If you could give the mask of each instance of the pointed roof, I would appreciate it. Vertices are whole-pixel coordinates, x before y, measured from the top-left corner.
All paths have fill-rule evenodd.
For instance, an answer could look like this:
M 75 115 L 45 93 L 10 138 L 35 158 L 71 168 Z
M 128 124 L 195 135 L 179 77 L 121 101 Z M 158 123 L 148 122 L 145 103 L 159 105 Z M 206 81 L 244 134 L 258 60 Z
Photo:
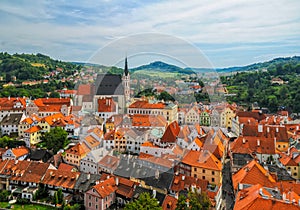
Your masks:
M 128 70 L 128 66 L 127 57 L 125 59 L 125 63 L 124 72 L 125 76 L 128 76 L 129 72 Z
M 178 121 L 175 121 L 170 124 L 169 125 L 166 130 L 162 137 L 161 142 L 164 142 L 175 143 L 178 135 L 180 131 L 180 128 L 177 122 Z

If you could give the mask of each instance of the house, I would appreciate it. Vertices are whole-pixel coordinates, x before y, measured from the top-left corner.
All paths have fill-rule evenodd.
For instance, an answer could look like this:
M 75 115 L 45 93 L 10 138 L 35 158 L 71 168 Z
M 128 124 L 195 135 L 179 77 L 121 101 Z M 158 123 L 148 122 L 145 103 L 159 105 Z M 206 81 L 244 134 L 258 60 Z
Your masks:
M 162 205 L 162 209 L 165 210 L 175 210 L 176 208 L 176 207 L 178 200 L 176 198 L 169 195 L 166 195 L 166 196 Z
M 2 121 L 4 117 L 10 113 L 25 113 L 26 105 L 26 99 L 24 98 L 15 98 L 9 97 L 7 98 L 0 98 L 0 122 Z
M 196 151 L 190 150 L 183 158 L 180 164 L 180 166 L 179 173 L 196 178 L 206 180 L 211 184 L 220 185 L 222 182 L 222 165 L 221 161 L 216 158 L 212 153 L 206 150 L 202 151 Z
M 126 150 L 126 146 L 127 142 L 125 134 L 128 129 L 126 128 L 120 128 L 116 130 L 114 134 L 114 139 L 115 147 L 114 149 L 119 152 L 125 152 Z
M 300 196 L 295 193 L 296 192 L 291 191 L 288 193 L 283 193 L 282 195 L 278 188 L 268 188 L 261 184 L 256 184 L 244 189 L 243 189 L 238 192 L 236 197 L 234 206 L 233 210 L 266 209 L 286 209 L 295 210 L 300 208 Z
M 98 167 L 99 169 L 98 163 L 102 158 L 108 154 L 108 151 L 104 148 L 103 147 L 95 150 L 92 150 L 84 157 L 80 160 L 80 171 L 87 173 L 96 174 L 98 174 Z
M 41 142 L 42 130 L 43 129 L 39 126 L 34 126 L 24 131 L 24 140 L 26 144 L 26 146 L 30 148 L 40 142 Z
M 208 110 L 203 110 L 205 111 L 200 111 L 199 118 L 199 124 L 202 126 L 210 126 L 211 124 L 210 111 Z
M 69 164 L 74 165 L 78 167 L 80 167 L 80 162 L 89 152 L 90 151 L 87 146 L 83 143 L 77 143 L 76 145 L 65 151 L 64 161 Z
M 114 177 L 109 177 L 105 180 L 102 180 L 102 181 L 98 183 L 85 193 L 84 197 L 84 201 L 85 209 L 90 210 L 103 210 L 107 209 L 114 203 L 115 203 L 117 187 L 116 184 Z
M 177 121 L 177 114 L 178 110 L 177 105 L 171 102 L 163 103 L 164 102 L 151 103 L 147 101 L 143 100 L 138 100 L 129 105 L 128 110 L 128 114 L 142 114 L 158 116 L 160 115 L 164 116 L 167 121 L 170 122 Z
M 131 128 L 127 130 L 125 134 L 125 137 L 127 141 L 126 146 L 126 151 L 137 154 L 139 154 L 140 150 L 140 145 L 144 143 L 144 142 L 148 140 L 148 136 L 149 134 L 148 130 L 143 130 L 135 128 Z
M 30 151 L 28 148 L 21 146 L 22 147 L 13 148 L 6 150 L 6 152 L 2 155 L 2 159 L 4 160 L 8 159 L 17 160 L 25 160 L 28 155 L 29 155 Z
M 76 183 L 80 175 L 80 172 L 73 172 L 69 171 L 52 169 L 48 169 L 45 174 L 41 182 L 43 184 L 48 188 L 49 192 L 49 193 L 52 197 L 57 190 L 57 189 L 61 188 L 64 196 L 73 195 L 75 191 L 75 189 Z
M 22 138 L 26 137 L 25 136 L 25 135 L 24 131 L 27 130 L 33 126 L 37 125 L 38 123 L 41 119 L 36 115 L 31 115 L 33 116 L 28 117 L 21 121 L 18 127 L 18 136 Z
M 82 111 L 90 111 L 94 110 L 93 101 L 93 96 L 95 93 L 95 86 L 92 84 L 79 84 L 78 88 L 77 89 L 77 93 L 75 96 L 74 101 L 74 105 L 76 106 L 80 106 Z
M 104 134 L 103 141 L 103 147 L 107 149 L 107 150 L 111 150 L 115 148 L 115 130 L 111 130 Z
M 113 100 L 114 99 L 110 97 L 108 98 L 99 98 L 97 101 L 97 105 L 98 105 L 97 109 L 96 116 L 98 116 L 103 119 L 104 122 L 113 115 L 116 114 L 118 114 L 118 104 Z
M 134 114 L 131 116 L 132 122 L 132 127 L 137 128 L 165 128 L 168 123 L 165 117 L 160 115 L 156 116 L 152 115 L 140 114 Z
M 29 116 L 33 114 L 37 114 L 40 117 L 44 117 L 52 115 L 57 113 L 61 113 L 65 116 L 69 115 L 71 111 L 71 107 L 73 104 L 72 99 L 68 98 L 41 98 L 31 101 L 29 101 L 27 106 L 26 107 L 26 115 Z
M 22 113 L 8 113 L 4 118 L 3 116 L 1 123 L 0 121 L 0 126 L 2 135 L 10 135 L 14 133 L 14 134 L 18 134 L 18 128 L 20 123 L 25 119 L 25 115 Z
M 98 173 L 101 174 L 103 172 L 110 174 L 113 174 L 116 168 L 118 167 L 119 163 L 119 158 L 114 156 L 109 155 L 105 155 L 98 163 Z
M 200 111 L 197 106 L 193 106 L 193 107 L 189 109 L 185 115 L 185 124 L 189 125 L 197 123 L 198 125 L 200 122 L 200 116 L 199 118 Z
M 279 159 L 280 163 L 284 166 L 294 179 L 300 179 L 299 170 L 299 162 L 298 164 L 292 156 L 289 156 L 283 153 L 281 153 L 281 158 Z
M 49 162 L 47 161 L 53 156 L 47 149 L 43 149 L 39 148 L 37 149 L 32 149 L 28 158 L 29 159 L 32 161 L 41 161 L 45 163 L 45 162 Z

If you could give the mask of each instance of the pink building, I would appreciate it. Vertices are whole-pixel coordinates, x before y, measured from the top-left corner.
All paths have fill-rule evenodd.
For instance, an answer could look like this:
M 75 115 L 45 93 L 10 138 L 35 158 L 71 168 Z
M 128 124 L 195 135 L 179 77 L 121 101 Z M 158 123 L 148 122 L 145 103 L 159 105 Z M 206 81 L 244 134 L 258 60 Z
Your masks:
M 101 181 L 97 184 L 91 189 L 86 192 L 84 197 L 85 207 L 86 210 L 104 210 L 110 207 L 115 201 L 116 195 L 115 193 L 117 189 L 116 183 L 114 178 L 108 176 L 107 180 Z

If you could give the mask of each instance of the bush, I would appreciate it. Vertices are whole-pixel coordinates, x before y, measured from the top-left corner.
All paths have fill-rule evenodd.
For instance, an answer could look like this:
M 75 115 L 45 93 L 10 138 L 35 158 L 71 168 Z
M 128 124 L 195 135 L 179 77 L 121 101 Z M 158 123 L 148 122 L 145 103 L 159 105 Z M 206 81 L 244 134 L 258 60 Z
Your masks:
M 8 201 L 8 197 L 9 199 L 10 192 L 6 190 L 2 190 L 0 193 L 0 201 L 3 202 Z
M 17 198 L 17 203 L 20 204 L 28 204 L 31 202 L 27 199 L 23 198 Z

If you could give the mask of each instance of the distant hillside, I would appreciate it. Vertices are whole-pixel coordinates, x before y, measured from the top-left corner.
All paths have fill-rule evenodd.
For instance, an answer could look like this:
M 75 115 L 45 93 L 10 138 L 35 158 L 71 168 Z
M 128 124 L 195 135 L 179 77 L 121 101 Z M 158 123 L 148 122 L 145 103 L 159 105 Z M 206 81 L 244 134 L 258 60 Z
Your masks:
M 168 64 L 160 61 L 156 61 L 149 64 L 140 66 L 129 70 L 132 72 L 135 72 L 145 70 L 157 71 L 162 72 L 174 73 L 189 74 L 193 74 L 194 72 L 193 70 L 189 69 L 184 69 L 177 66 Z
M 253 64 L 245 66 L 235 67 L 222 68 L 216 69 L 216 71 L 222 73 L 229 72 L 248 71 L 253 71 L 257 70 L 268 69 L 272 66 L 279 64 L 283 65 L 289 63 L 295 63 L 300 62 L 300 56 L 294 56 L 294 57 L 276 58 L 272 60 L 264 62 L 258 63 Z
M 6 82 L 10 82 L 12 79 L 12 77 L 16 77 L 17 81 L 21 82 L 25 80 L 39 80 L 44 78 L 49 73 L 58 69 L 62 70 L 61 76 L 66 77 L 73 74 L 75 70 L 79 68 L 79 66 L 68 62 L 65 62 L 52 59 L 48 56 L 39 53 L 35 55 L 33 54 L 15 54 L 11 55 L 7 53 L 0 53 L 0 75 L 4 78 Z

